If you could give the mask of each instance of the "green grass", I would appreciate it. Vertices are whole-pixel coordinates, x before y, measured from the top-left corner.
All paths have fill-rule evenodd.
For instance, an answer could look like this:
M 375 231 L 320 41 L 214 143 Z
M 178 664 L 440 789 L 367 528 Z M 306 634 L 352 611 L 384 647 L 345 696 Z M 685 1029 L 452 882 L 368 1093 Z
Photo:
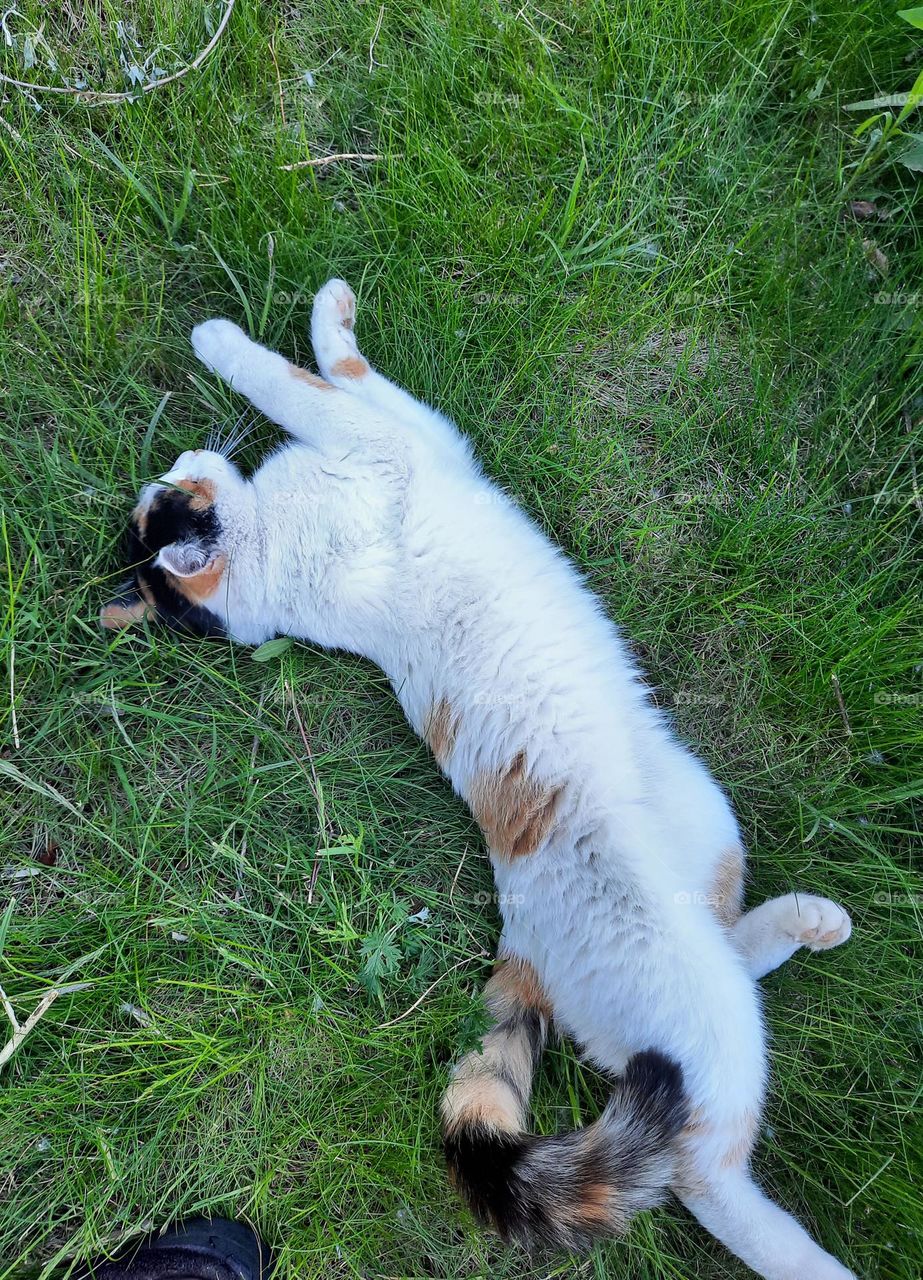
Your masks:
M 499 929 L 480 837 L 405 724 L 381 676 L 359 660 L 299 646 L 263 665 L 245 651 L 156 632 L 114 639 L 99 633 L 94 616 L 120 574 L 119 542 L 136 492 L 234 405 L 196 367 L 186 340 L 195 320 L 227 313 L 303 361 L 312 291 L 333 273 L 358 288 L 362 347 L 390 376 L 449 411 L 472 436 L 487 466 L 583 567 L 640 653 L 662 702 L 732 795 L 752 851 L 751 901 L 801 886 L 844 901 L 857 929 L 842 952 L 797 958 L 764 982 L 774 1075 L 757 1173 L 859 1276 L 918 1280 L 923 1271 L 919 800 L 923 792 L 920 565 L 923 392 L 919 368 L 921 263 L 917 177 L 900 168 L 869 164 L 843 103 L 910 87 L 920 36 L 875 4 L 566 0 L 552 7 L 465 0 L 385 6 L 369 69 L 379 5 L 238 3 L 222 43 L 202 70 L 133 104 L 97 105 L 10 89 L 0 104 L 0 353 L 3 813 L 0 859 L 0 980 L 22 1021 L 54 983 L 90 983 L 58 1000 L 0 1074 L 0 1277 L 47 1268 L 181 1213 L 215 1210 L 252 1219 L 280 1252 L 283 1277 L 731 1277 L 745 1272 L 675 1206 L 639 1218 L 629 1238 L 581 1260 L 531 1260 L 478 1232 L 448 1191 L 439 1154 L 436 1106 L 449 1063 L 483 1026 L 478 997 Z M 33 0 L 9 26 L 19 36 L 42 18 L 60 67 L 23 71 L 22 42 L 0 49 L 6 74 L 120 88 L 115 0 L 64 17 Z M 548 1133 L 596 1115 L 605 1085 L 561 1044 L 549 1053 L 538 1094 L 537 1126 Z M 137 45 L 170 72 L 209 38 L 199 6 L 160 0 L 138 8 Z M 285 171 L 283 165 L 340 151 L 376 152 L 381 161 Z M 869 197 L 888 218 L 857 223 L 846 204 Z M 245 460 L 252 465 L 278 434 L 263 422 Z M 316 788 L 292 701 L 311 745 Z

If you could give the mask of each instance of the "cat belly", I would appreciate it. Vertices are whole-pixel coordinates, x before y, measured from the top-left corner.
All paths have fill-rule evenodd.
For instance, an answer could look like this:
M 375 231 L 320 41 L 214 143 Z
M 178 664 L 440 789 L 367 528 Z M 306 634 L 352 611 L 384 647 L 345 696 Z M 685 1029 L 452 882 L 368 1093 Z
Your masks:
M 681 1064 L 689 1097 L 695 1105 L 732 1110 L 759 1105 L 765 1074 L 764 1032 L 756 989 L 711 910 L 663 889 L 658 893 L 626 872 L 623 878 L 555 865 L 552 851 L 544 851 L 527 866 L 495 865 L 499 904 L 504 920 L 501 948 L 530 962 L 539 976 L 560 1028 L 575 1041 L 585 1055 L 610 1074 L 619 1074 L 631 1054 L 655 1047 Z

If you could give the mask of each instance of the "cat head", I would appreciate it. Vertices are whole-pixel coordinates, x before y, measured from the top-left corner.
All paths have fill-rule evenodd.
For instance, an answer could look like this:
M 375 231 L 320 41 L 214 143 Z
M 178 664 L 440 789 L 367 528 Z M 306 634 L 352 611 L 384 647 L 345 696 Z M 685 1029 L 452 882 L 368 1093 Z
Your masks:
M 122 629 L 146 618 L 157 618 L 173 628 L 207 636 L 224 634 L 225 600 L 231 554 L 231 538 L 244 481 L 237 469 L 220 454 L 203 449 L 184 452 L 161 480 L 145 487 L 131 517 L 128 537 L 127 560 L 131 576 L 118 595 L 101 610 L 101 624 L 108 629 Z

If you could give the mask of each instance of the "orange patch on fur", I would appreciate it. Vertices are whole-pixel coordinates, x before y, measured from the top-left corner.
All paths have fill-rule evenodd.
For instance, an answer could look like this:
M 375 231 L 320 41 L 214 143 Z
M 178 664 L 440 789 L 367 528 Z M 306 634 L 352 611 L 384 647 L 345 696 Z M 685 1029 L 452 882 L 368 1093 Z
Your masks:
M 525 1011 L 536 1012 L 547 1020 L 552 1018 L 552 1006 L 534 967 L 526 960 L 514 955 L 505 955 L 498 958 L 497 964 L 486 986 L 485 994 L 489 1008 L 499 1023 L 517 1012 Z
M 103 607 L 100 614 L 101 625 L 106 629 L 119 630 L 125 629 L 153 614 L 155 610 L 144 600 L 140 599 L 135 602 L 124 604 L 117 602 L 113 602 Z
M 353 379 L 361 379 L 369 372 L 370 366 L 363 358 L 356 356 L 347 356 L 340 359 L 332 366 L 331 371 L 333 375 Z
M 570 1218 L 571 1222 L 591 1230 L 614 1229 L 617 1222 L 621 1223 L 621 1215 L 613 1215 L 613 1188 L 603 1183 L 595 1183 L 584 1187 L 580 1192 L 580 1198 Z
M 166 576 L 171 586 L 193 604 L 200 604 L 214 594 L 219 585 L 227 564 L 225 556 L 218 556 L 199 573 L 185 578 L 181 578 L 168 572 Z
M 318 390 L 327 391 L 335 391 L 336 389 L 332 384 L 312 373 L 293 364 L 288 364 L 289 372 L 292 377 L 309 385 Z
M 424 738 L 440 766 L 444 768 L 454 749 L 460 722 L 460 715 L 456 715 L 447 699 L 443 697 L 434 704 L 424 729 Z
M 350 297 L 339 297 L 337 300 L 337 310 L 344 328 L 348 330 L 352 330 L 354 323 L 355 316 L 353 299 Z
M 702 1107 L 696 1107 L 691 1112 L 688 1119 L 681 1132 L 680 1136 L 684 1138 L 703 1134 L 709 1131 L 710 1127 Z
M 721 1163 L 723 1168 L 734 1168 L 739 1167 L 746 1163 L 754 1147 L 758 1128 L 758 1115 L 754 1112 L 747 1110 L 741 1115 L 738 1125 L 738 1131 L 736 1139 L 729 1148 L 723 1157 Z
M 564 787 L 551 787 L 528 777 L 525 753 L 520 751 L 505 769 L 493 774 L 483 773 L 475 777 L 468 798 L 470 807 L 484 834 L 491 853 L 511 859 L 533 853 L 539 848 L 552 826 Z
M 720 1163 L 723 1168 L 738 1168 L 746 1164 L 755 1144 L 759 1123 L 759 1113 L 746 1109 L 740 1114 L 735 1124 L 719 1130 L 707 1117 L 703 1108 L 696 1107 L 678 1138 L 677 1151 L 678 1160 L 675 1184 L 690 1194 L 701 1194 L 708 1188 L 710 1181 L 707 1168 L 703 1167 L 702 1150 L 713 1153 L 706 1156 L 709 1162 L 714 1159 L 714 1148 L 716 1141 L 725 1144 Z M 697 1150 L 696 1138 L 704 1140 L 702 1148 Z
M 185 479 L 177 482 L 177 487 L 192 495 L 189 505 L 190 509 L 198 511 L 204 510 L 213 505 L 215 500 L 215 491 L 214 484 L 209 480 L 193 480 Z
M 445 1133 L 448 1137 L 459 1128 L 479 1125 L 507 1132 L 518 1132 L 522 1126 L 519 1102 L 509 1084 L 495 1075 L 478 1071 L 476 1066 L 470 1075 L 464 1072 L 470 1060 L 466 1059 L 460 1067 L 460 1075 L 451 1081 L 442 1101 L 442 1114 Z
M 744 855 L 740 848 L 730 848 L 722 853 L 718 863 L 709 895 L 709 901 L 720 922 L 729 927 L 735 923 L 741 914 L 743 892 Z
M 146 536 L 148 517 L 148 508 L 143 507 L 139 504 L 134 510 L 132 514 L 132 519 L 137 527 L 139 536 L 143 542 Z

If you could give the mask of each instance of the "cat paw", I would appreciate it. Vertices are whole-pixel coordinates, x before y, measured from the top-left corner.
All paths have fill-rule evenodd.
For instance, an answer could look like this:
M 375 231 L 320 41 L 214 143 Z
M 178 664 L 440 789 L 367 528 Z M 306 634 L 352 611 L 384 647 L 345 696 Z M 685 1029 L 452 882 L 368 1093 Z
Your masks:
M 227 379 L 236 366 L 241 350 L 249 344 L 249 340 L 240 328 L 227 319 L 217 318 L 198 324 L 192 331 L 191 342 L 195 355 L 209 369 Z
M 356 301 L 354 293 L 346 282 L 337 278 L 332 278 L 319 290 L 315 297 L 313 311 L 313 320 L 332 329 L 342 328 L 351 332 L 354 328 L 356 313 Z
M 790 935 L 801 944 L 815 951 L 830 949 L 843 943 L 850 938 L 852 927 L 850 917 L 842 907 L 828 899 L 811 895 L 792 895 L 792 916 L 789 926 Z

